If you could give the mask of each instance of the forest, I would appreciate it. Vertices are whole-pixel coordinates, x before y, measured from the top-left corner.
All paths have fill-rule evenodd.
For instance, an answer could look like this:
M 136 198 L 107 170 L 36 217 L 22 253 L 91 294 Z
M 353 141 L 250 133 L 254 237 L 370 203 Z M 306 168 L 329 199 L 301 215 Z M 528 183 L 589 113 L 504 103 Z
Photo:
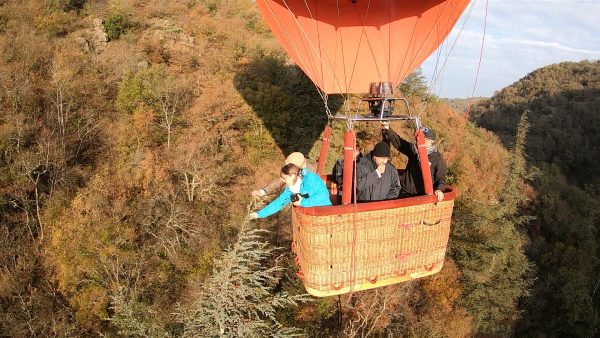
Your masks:
M 430 277 L 337 297 L 309 297 L 295 274 L 291 244 L 290 212 L 286 210 L 269 219 L 249 222 L 246 216 L 265 202 L 252 199 L 250 191 L 276 178 L 287 153 L 301 151 L 314 161 L 318 156 L 321 134 L 327 121 L 322 100 L 308 78 L 288 59 L 265 24 L 253 1 L 247 0 L 19 0 L 0 0 L 0 336 L 253 337 L 447 337 L 566 336 L 589 337 L 598 335 L 600 301 L 595 296 L 600 280 L 598 237 L 600 180 L 594 173 L 597 165 L 600 87 L 600 62 L 563 63 L 538 69 L 488 99 L 477 99 L 469 119 L 439 98 L 427 93 L 423 76 L 417 71 L 400 89 L 412 105 L 422 107 L 421 119 L 438 133 L 438 146 L 449 166 L 448 180 L 458 191 L 443 271 Z M 361 147 L 370 148 L 380 137 L 378 126 L 356 125 Z M 327 171 L 341 153 L 343 126 L 335 126 Z M 329 97 L 331 111 L 342 110 L 342 97 Z M 393 125 L 405 137 L 411 128 Z M 394 160 L 401 165 L 402 155 L 393 152 Z
M 600 153 L 600 65 L 599 61 L 583 61 L 578 63 L 566 62 L 537 69 L 512 85 L 501 90 L 489 100 L 480 103 L 473 108 L 472 115 L 475 123 L 497 134 L 505 145 L 510 147 L 511 138 L 522 115 L 527 112 L 529 129 L 524 149 L 528 164 L 535 172 L 531 182 L 535 197 L 525 211 L 535 218 L 527 224 L 528 244 L 526 251 L 535 267 L 534 282 L 531 288 L 531 296 L 521 300 L 522 318 L 518 323 L 518 332 L 528 336 L 553 335 L 582 337 L 597 335 L 600 303 L 595 294 L 600 282 L 597 257 L 598 252 L 600 217 L 598 163 L 595 159 Z

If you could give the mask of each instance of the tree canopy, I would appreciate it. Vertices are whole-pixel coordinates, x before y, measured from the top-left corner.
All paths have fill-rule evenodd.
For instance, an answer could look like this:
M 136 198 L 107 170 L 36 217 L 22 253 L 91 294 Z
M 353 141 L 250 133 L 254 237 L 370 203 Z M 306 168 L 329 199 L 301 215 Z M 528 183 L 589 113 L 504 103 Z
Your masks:
M 597 62 L 553 66 L 530 74 L 524 81 L 479 104 L 473 123 L 427 92 L 422 75 L 418 71 L 398 88 L 419 111 L 424 123 L 438 133 L 438 146 L 449 166 L 449 182 L 459 190 L 446 262 L 441 273 L 424 279 L 336 298 L 308 299 L 294 271 L 289 213 L 282 213 L 250 229 L 245 219 L 251 191 L 276 177 L 287 153 L 300 150 L 315 160 L 325 119 L 323 101 L 308 78 L 284 56 L 251 0 L 174 1 L 8 0 L 0 4 L 0 336 L 312 336 L 470 337 L 476 335 L 595 335 L 598 319 L 597 264 L 597 207 L 598 181 L 592 176 L 597 149 Z M 380 140 L 380 125 L 355 125 L 364 151 Z M 328 171 L 342 148 L 343 125 L 334 125 Z M 334 114 L 346 109 L 342 97 L 331 96 L 328 104 Z M 395 130 L 408 138 L 414 131 L 396 121 Z M 406 159 L 394 151 L 394 162 L 401 168 Z M 479 128 L 487 121 L 500 121 L 498 127 Z M 542 175 L 531 176 L 530 164 L 538 166 Z

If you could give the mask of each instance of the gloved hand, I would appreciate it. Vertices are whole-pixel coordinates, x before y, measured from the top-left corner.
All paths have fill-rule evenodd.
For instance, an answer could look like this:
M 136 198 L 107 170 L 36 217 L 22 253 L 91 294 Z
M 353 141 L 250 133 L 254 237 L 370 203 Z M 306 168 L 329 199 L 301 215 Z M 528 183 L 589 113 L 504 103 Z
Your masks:
M 390 128 L 390 124 L 389 121 L 381 121 L 382 129 L 386 129 L 386 130 Z
M 434 192 L 438 200 L 438 202 L 441 202 L 442 201 L 444 197 L 444 193 L 441 190 L 437 190 Z
M 247 219 L 250 220 L 258 219 L 259 217 L 257 213 L 255 212 L 251 212 L 253 213 L 248 214 Z

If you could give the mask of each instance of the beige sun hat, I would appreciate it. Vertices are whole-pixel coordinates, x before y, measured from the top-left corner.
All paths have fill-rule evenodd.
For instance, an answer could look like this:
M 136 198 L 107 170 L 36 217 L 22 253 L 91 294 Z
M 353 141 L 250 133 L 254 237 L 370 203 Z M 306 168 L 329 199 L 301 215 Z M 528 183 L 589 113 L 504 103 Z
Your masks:
M 291 163 L 301 168 L 305 167 L 305 162 L 306 160 L 304 156 L 301 152 L 293 152 L 286 157 L 285 163 L 287 164 Z

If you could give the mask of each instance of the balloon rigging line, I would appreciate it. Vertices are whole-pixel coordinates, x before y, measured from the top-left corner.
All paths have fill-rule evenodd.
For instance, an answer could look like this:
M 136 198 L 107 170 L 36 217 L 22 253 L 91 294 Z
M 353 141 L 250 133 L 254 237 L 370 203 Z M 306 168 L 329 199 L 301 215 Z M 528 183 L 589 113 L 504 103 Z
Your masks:
M 433 80 L 437 74 L 438 68 L 439 65 L 440 67 L 439 61 L 440 63 L 442 53 L 442 49 L 445 47 L 447 47 L 447 45 L 444 41 L 440 46 L 437 51 L 436 54 L 436 60 L 434 68 L 430 82 L 428 87 L 430 92 L 432 91 L 432 89 L 431 85 L 432 85 Z M 433 89 L 434 92 L 436 90 L 434 89 Z
M 287 39 L 290 46 L 298 57 L 298 58 L 306 70 L 307 72 L 311 73 L 309 68 L 294 44 L 293 45 L 292 40 L 287 31 L 277 16 L 269 3 L 265 1 L 264 3 L 268 6 L 271 14 L 276 20 L 278 25 L 281 29 Z M 323 100 L 325 105 L 326 112 L 328 116 L 332 116 L 327 103 L 327 98 L 318 86 L 312 81 L 317 91 Z M 293 18 L 293 14 L 290 9 L 286 4 L 289 13 Z M 310 73 L 309 76 L 310 78 Z
M 415 37 L 418 23 L 418 21 L 415 17 L 413 29 L 412 30 L 411 37 L 407 46 L 407 52 L 405 53 L 404 54 L 403 58 L 402 63 L 398 71 L 401 72 L 404 68 L 408 55 L 408 48 L 412 45 L 414 37 Z
M 297 51 L 296 47 L 292 42 L 292 40 L 287 31 L 285 30 L 283 25 L 279 19 L 275 14 L 270 4 L 266 1 L 263 2 L 266 4 L 270 11 L 274 19 L 275 18 L 277 22 L 277 23 L 282 30 L 282 31 L 287 39 L 290 46 L 298 57 L 299 61 L 305 66 L 303 67 L 307 69 L 307 73 L 309 70 L 305 62 L 298 51 Z M 312 83 L 318 88 L 314 82 Z M 318 90 L 319 94 L 321 94 L 320 90 L 319 92 Z
M 413 43 L 413 40 L 416 35 L 418 24 L 419 23 L 418 19 L 415 19 L 415 24 L 412 31 L 411 38 L 407 47 L 407 51 L 404 55 L 403 61 L 399 72 L 403 72 L 405 64 L 409 54 L 408 50 Z M 429 38 L 433 29 L 432 29 L 424 40 L 421 46 L 416 54 L 413 54 L 413 57 L 409 59 L 411 60 L 408 66 L 410 70 L 410 67 Z M 438 28 L 437 24 L 446 8 L 449 5 L 447 1 L 443 9 L 439 9 L 437 17 L 435 26 L 434 27 Z M 401 83 L 411 74 L 402 74 L 402 79 Z
M 477 68 L 476 77 L 474 83 L 470 101 L 465 113 L 465 117 L 468 118 L 475 93 L 476 87 L 478 80 L 483 53 L 486 33 L 488 13 L 488 8 L 489 0 L 486 0 L 485 11 L 484 23 L 484 27 L 481 44 L 480 50 L 480 54 Z
M 320 36 L 320 31 L 319 22 L 317 19 L 316 22 L 317 40 L 319 44 L 318 56 L 319 54 L 319 59 L 322 59 L 322 52 Z M 323 62 L 320 62 L 321 83 L 324 83 L 324 75 Z M 313 16 L 309 6 L 306 0 L 304 2 L 307 9 L 312 18 Z M 319 7 L 315 6 L 315 16 L 319 16 L 317 12 L 318 8 Z M 314 5 L 316 0 L 314 0 L 312 5 Z M 327 102 L 325 102 L 325 105 L 327 105 Z
M 342 65 L 344 77 L 344 82 L 346 90 L 349 87 L 348 82 L 348 78 L 346 72 L 345 55 L 345 51 L 344 47 L 342 34 L 340 28 L 339 33 L 341 52 Z M 350 111 L 349 102 L 349 94 L 345 92 L 344 104 L 343 104 L 345 112 L 345 116 L 347 117 Z M 339 2 L 340 1 L 336 0 L 336 15 L 337 13 L 338 26 L 341 27 L 341 18 L 340 11 Z M 336 36 L 335 56 L 337 57 L 337 45 L 338 41 L 337 36 L 337 31 Z M 344 94 L 341 95 L 344 96 Z
M 310 73 L 310 70 L 304 60 L 301 56 L 292 40 L 287 31 L 279 19 L 275 14 L 273 9 L 270 4 L 266 1 L 264 1 L 270 11 L 271 15 L 275 18 L 277 23 L 281 29 L 287 39 L 290 46 L 298 57 L 299 60 L 306 70 L 306 71 Z M 312 81 L 311 81 L 317 90 L 317 91 L 323 100 L 325 104 L 325 109 L 328 116 L 332 116 L 327 103 L 327 98 L 318 86 Z M 289 8 L 288 6 L 288 11 L 292 14 Z
M 291 10 L 287 2 L 287 0 L 283 0 L 283 2 L 291 16 L 296 24 L 297 28 L 299 28 L 302 33 L 315 54 L 317 54 L 317 50 L 306 32 Z M 328 72 L 333 81 L 340 91 L 341 92 L 342 92 L 341 87 L 339 83 L 335 77 L 330 73 L 328 67 L 324 68 L 329 71 Z M 330 63 L 331 64 L 331 60 L 328 60 Z M 310 18 L 313 19 L 315 18 Z
M 324 72 L 324 67 L 322 59 L 322 53 L 320 35 L 319 21 L 315 19 L 317 27 L 317 38 L 319 45 L 318 55 L 320 61 L 321 79 L 321 83 L 325 83 Z M 332 115 L 328 103 L 328 95 L 317 86 L 315 85 L 316 88 L 323 101 L 326 113 L 329 119 Z M 314 19 L 313 15 L 308 4 L 306 0 L 304 0 L 305 5 L 307 10 L 311 17 L 311 19 Z M 315 5 L 315 11 L 319 8 Z M 318 15 L 317 13 L 314 14 Z
M 471 16 L 473 9 L 478 0 L 474 0 L 461 27 L 457 36 L 454 40 L 449 52 L 447 55 L 441 68 L 437 74 L 435 78 L 432 78 L 432 85 L 430 85 L 430 88 L 434 88 L 442 75 L 453 51 L 455 46 L 456 46 L 457 42 L 461 36 L 463 31 L 466 24 L 469 20 Z
M 388 73 L 386 78 L 391 79 L 391 52 L 392 48 L 391 35 L 392 28 L 391 30 L 391 25 L 388 25 L 388 46 L 387 65 Z M 391 11 L 392 13 L 392 2 L 388 2 L 388 22 L 392 22 L 391 16 L 392 17 Z
M 354 70 L 355 70 L 358 59 L 359 52 L 360 50 L 360 46 L 364 35 L 373 59 L 373 62 L 376 68 L 379 78 L 382 79 L 382 74 L 377 61 L 373 48 L 369 39 L 366 32 L 366 21 L 368 17 L 370 10 L 371 0 L 369 0 L 366 11 L 364 19 L 361 15 L 357 7 L 356 8 L 357 15 L 361 20 L 362 24 L 361 35 L 355 58 L 351 75 L 351 81 L 354 74 Z
M 436 61 L 432 77 L 431 79 L 433 80 L 433 79 L 437 73 L 438 68 L 444 46 L 447 46 L 445 39 L 444 40 L 441 45 L 437 48 L 436 57 Z M 430 80 L 430 84 L 431 86 L 431 82 Z M 427 87 L 430 88 L 432 87 Z
M 313 74 L 316 70 L 314 58 L 308 50 L 307 43 L 311 44 L 309 39 L 300 39 L 301 46 L 306 55 L 312 71 L 313 75 L 316 79 L 316 74 Z M 284 0 L 284 4 L 285 4 L 288 10 L 290 17 L 294 19 L 296 23 L 296 34 L 301 36 L 301 30 L 303 33 L 303 29 L 288 5 L 286 0 Z M 315 48 L 314 53 L 316 54 L 318 53 Z M 322 62 L 321 59 L 317 61 Z M 310 12 L 309 10 L 309 14 L 311 14 Z M 311 17 L 312 20 L 312 14 Z
M 423 41 L 416 54 L 413 54 L 414 56 L 409 65 L 409 69 L 412 68 L 414 62 L 423 49 L 426 43 L 429 39 L 433 31 L 433 30 L 434 29 L 430 30 L 426 37 Z M 441 18 L 443 13 L 445 12 L 448 7 L 449 2 L 450 1 L 446 2 L 444 7 L 440 12 L 436 19 L 434 27 L 438 27 L 438 24 Z M 404 74 L 404 78 L 405 78 L 410 74 Z

